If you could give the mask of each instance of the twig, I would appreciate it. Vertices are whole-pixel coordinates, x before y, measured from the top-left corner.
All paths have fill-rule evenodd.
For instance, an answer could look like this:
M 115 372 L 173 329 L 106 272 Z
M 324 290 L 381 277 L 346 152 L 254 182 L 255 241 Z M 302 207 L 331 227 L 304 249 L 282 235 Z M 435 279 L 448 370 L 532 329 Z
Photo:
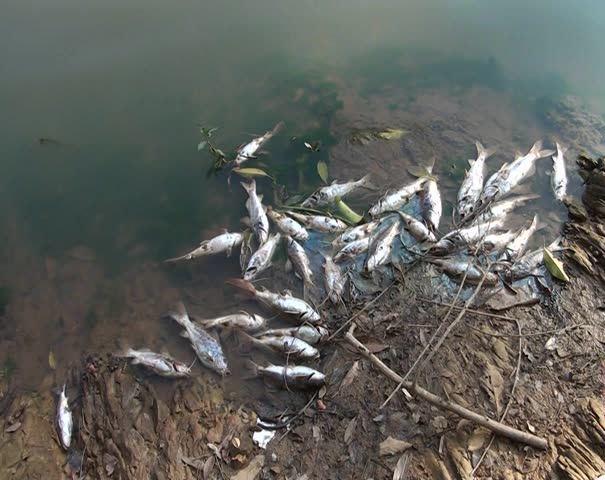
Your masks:
M 331 340 L 338 334 L 343 330 L 356 318 L 363 312 L 379 300 L 396 282 L 392 282 L 389 286 L 373 299 L 369 302 L 361 309 L 353 315 L 336 330 L 333 334 L 328 337 L 327 341 Z
M 493 432 L 506 437 L 512 440 L 532 446 L 544 450 L 548 448 L 548 443 L 546 439 L 516 429 L 503 424 L 488 417 L 477 413 L 451 401 L 447 401 L 440 397 L 414 384 L 410 381 L 406 381 L 398 374 L 392 370 L 373 354 L 360 342 L 355 338 L 351 332 L 345 333 L 345 339 L 359 351 L 359 353 L 369 360 L 388 378 L 395 382 L 400 383 L 414 395 L 419 398 L 435 406 L 452 412 L 462 417 L 486 428 Z
M 518 354 L 513 383 L 507 403 L 499 421 L 503 422 L 509 410 L 513 400 L 516 387 L 518 383 L 523 349 L 522 341 L 523 337 L 520 322 L 515 319 L 514 321 L 517 327 L 519 340 L 518 345 Z M 485 458 L 495 439 L 495 435 L 492 434 L 488 443 L 481 455 L 477 463 L 471 472 L 470 476 L 471 480 L 474 478 L 474 474 L 478 469 Z

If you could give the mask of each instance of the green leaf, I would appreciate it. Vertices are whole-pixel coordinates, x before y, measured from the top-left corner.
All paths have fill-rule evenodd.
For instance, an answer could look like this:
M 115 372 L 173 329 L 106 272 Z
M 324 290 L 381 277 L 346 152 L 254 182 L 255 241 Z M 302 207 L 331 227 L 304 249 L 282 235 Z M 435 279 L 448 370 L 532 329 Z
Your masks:
M 51 369 L 54 370 L 56 369 L 56 362 L 54 354 L 52 350 L 49 353 L 48 358 L 48 362 Z
M 340 199 L 337 199 L 335 205 L 339 212 L 342 217 L 350 223 L 354 224 L 358 224 L 363 218 L 363 217 L 354 211 Z
M 232 169 L 232 171 L 237 174 L 241 176 L 246 178 L 261 177 L 267 177 L 272 179 L 273 177 L 263 170 L 256 168 L 252 167 L 238 168 L 240 167 Z
M 376 135 L 381 138 L 385 140 L 393 140 L 400 139 L 404 134 L 408 133 L 407 131 L 400 129 L 389 128 L 385 130 L 377 133 Z
M 327 164 L 323 161 L 319 161 L 317 164 L 317 170 L 318 174 L 324 183 L 328 183 L 328 168 Z
M 569 282 L 570 279 L 564 270 L 563 263 L 556 259 L 553 255 L 546 247 L 543 250 L 543 257 L 544 263 L 546 267 L 553 277 L 565 282 Z
M 203 140 L 205 141 L 201 141 L 197 146 L 197 150 L 200 151 L 204 149 L 207 144 L 207 141 Z

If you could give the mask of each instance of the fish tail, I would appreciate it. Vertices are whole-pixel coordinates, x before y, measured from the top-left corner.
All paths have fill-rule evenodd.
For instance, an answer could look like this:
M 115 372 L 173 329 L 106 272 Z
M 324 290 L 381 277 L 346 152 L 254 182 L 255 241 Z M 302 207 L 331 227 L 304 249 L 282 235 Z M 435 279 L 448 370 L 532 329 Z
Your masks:
M 494 148 L 487 149 L 478 141 L 476 141 L 475 144 L 477 151 L 478 158 L 479 158 L 483 157 L 484 161 L 486 159 L 495 153 L 496 149 Z
M 179 301 L 175 306 L 175 308 L 167 313 L 166 316 L 171 318 L 181 325 L 181 326 L 186 327 L 191 323 L 185 307 L 182 301 Z
M 553 150 L 544 150 L 542 149 L 543 145 L 543 141 L 539 140 L 535 142 L 531 149 L 529 153 L 534 155 L 537 158 L 541 158 L 549 156 L 555 153 Z
M 552 242 L 547 246 L 547 249 L 552 252 L 558 251 L 563 249 L 562 242 L 562 238 L 563 237 L 559 236 Z
M 228 279 L 224 282 L 239 289 L 248 296 L 253 297 L 256 295 L 256 289 L 252 283 L 246 280 L 237 278 Z
M 371 173 L 370 175 L 369 173 L 364 176 L 358 181 L 359 185 L 360 186 L 364 188 L 374 190 L 378 190 L 378 188 L 371 180 Z
M 256 183 L 255 179 L 251 178 L 249 182 L 239 182 L 249 195 L 252 192 L 256 190 Z
M 270 132 L 269 135 L 271 137 L 275 135 L 285 127 L 285 122 L 283 121 L 279 121 Z
M 569 148 L 565 146 L 558 142 L 556 142 L 557 154 L 561 155 L 561 156 L 565 154 L 568 149 Z

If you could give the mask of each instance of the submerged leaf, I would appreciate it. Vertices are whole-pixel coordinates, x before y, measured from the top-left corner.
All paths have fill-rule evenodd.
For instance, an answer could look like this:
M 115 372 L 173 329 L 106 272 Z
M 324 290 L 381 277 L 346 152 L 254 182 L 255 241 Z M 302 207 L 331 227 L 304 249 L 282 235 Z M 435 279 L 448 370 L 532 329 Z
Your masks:
M 198 144 L 197 149 L 199 151 L 203 150 L 207 144 L 207 141 L 203 140 Z
M 385 130 L 377 133 L 377 136 L 383 139 L 388 140 L 393 140 L 400 139 L 404 134 L 409 133 L 403 129 L 399 129 L 389 128 Z
M 52 370 L 55 370 L 56 368 L 56 362 L 54 354 L 52 350 L 49 352 L 48 361 L 49 365 Z
M 317 170 L 318 174 L 324 183 L 328 183 L 328 168 L 327 164 L 323 161 L 319 161 L 317 164 Z
M 246 178 L 263 177 L 274 178 L 262 169 L 252 167 L 248 167 L 240 168 L 238 167 L 233 169 L 233 172 L 237 174 Z
M 543 257 L 544 263 L 546 267 L 553 277 L 565 282 L 569 282 L 570 280 L 564 269 L 562 262 L 555 258 L 551 252 L 545 247 L 543 250 Z
M 354 224 L 358 224 L 364 218 L 354 211 L 340 199 L 337 199 L 335 204 L 338 211 L 341 216 L 348 222 Z

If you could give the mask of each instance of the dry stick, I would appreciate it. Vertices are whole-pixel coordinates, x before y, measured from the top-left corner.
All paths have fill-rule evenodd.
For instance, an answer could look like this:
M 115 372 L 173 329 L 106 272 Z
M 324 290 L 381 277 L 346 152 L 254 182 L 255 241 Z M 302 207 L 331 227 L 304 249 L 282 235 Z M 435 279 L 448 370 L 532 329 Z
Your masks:
M 488 417 L 477 413 L 451 401 L 448 401 L 416 385 L 410 381 L 406 381 L 398 374 L 392 370 L 373 354 L 360 342 L 355 338 L 351 332 L 345 333 L 345 339 L 353 346 L 388 378 L 395 382 L 401 383 L 405 388 L 410 389 L 411 393 L 421 399 L 437 407 L 453 412 L 461 417 L 471 421 L 511 440 L 529 445 L 533 447 L 545 450 L 549 447 L 546 439 L 524 432 L 503 424 Z
M 523 349 L 522 341 L 523 337 L 520 322 L 515 319 L 514 321 L 517 327 L 519 340 L 518 347 L 518 354 L 513 383 L 507 403 L 499 421 L 503 422 L 509 410 L 513 400 L 516 387 L 518 383 Z M 477 463 L 471 472 L 470 476 L 472 480 L 475 473 L 478 469 L 485 458 L 495 439 L 495 435 L 492 434 L 488 443 Z

